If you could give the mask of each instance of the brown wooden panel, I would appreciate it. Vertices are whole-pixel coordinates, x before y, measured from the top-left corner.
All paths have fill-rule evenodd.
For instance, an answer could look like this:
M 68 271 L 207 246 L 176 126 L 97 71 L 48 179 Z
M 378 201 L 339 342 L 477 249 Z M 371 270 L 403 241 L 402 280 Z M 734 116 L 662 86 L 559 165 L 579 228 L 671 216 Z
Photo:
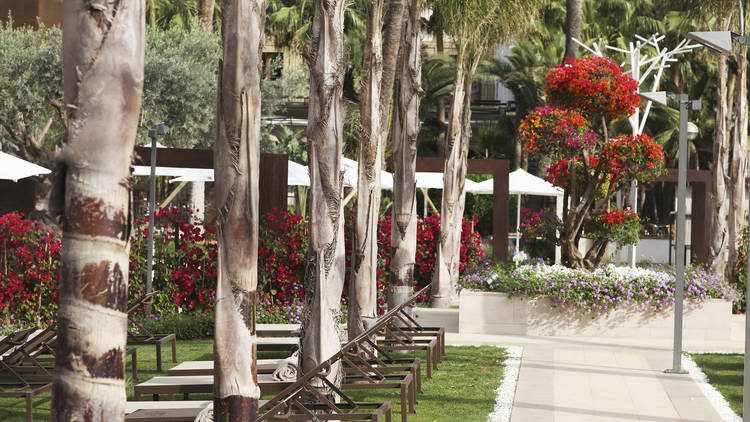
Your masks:
M 288 174 L 288 157 L 284 154 L 273 154 L 261 153 L 260 163 L 259 198 L 259 211 L 261 215 L 269 213 L 274 207 L 280 210 L 286 210 Z M 207 149 L 192 149 L 165 148 L 157 150 L 156 166 L 214 169 L 213 150 Z M 134 165 L 150 166 L 150 147 L 135 147 Z
M 509 195 L 508 191 L 509 161 L 501 159 L 468 159 L 467 172 L 473 174 L 489 174 L 493 176 L 494 182 L 493 211 L 493 262 L 508 261 L 508 207 Z M 417 157 L 416 172 L 444 172 L 444 158 L 438 157 Z

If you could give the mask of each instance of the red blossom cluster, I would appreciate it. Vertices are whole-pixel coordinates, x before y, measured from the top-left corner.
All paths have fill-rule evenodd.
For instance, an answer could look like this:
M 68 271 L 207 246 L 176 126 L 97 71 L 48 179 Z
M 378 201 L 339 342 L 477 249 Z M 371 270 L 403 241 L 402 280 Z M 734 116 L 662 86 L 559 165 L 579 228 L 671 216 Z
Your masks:
M 628 222 L 633 221 L 640 221 L 639 216 L 629 208 L 622 210 L 618 209 L 614 209 L 603 214 L 599 216 L 600 220 L 606 225 L 615 226 Z
M 2 253 L 0 265 L 0 312 L 3 324 L 18 324 L 45 325 L 54 320 L 57 308 L 58 270 L 61 243 L 54 233 L 48 230 L 39 222 L 24 219 L 22 213 L 14 212 L 0 216 L 0 245 L 2 245 Z
M 656 142 L 646 134 L 635 135 L 621 135 L 611 139 L 605 145 L 601 155 L 607 165 L 607 172 L 612 175 L 614 181 L 624 178 L 628 181 L 634 178 L 644 183 L 648 183 L 661 172 L 663 168 L 664 158 L 662 145 Z
M 530 153 L 536 155 L 553 155 L 560 154 L 564 155 L 579 154 L 582 149 L 593 147 L 597 141 L 595 134 L 586 130 L 588 125 L 585 117 L 576 111 L 550 107 L 538 107 L 529 113 L 519 127 L 520 136 L 525 140 L 525 149 Z
M 640 101 L 637 91 L 638 87 L 638 82 L 630 76 L 623 73 L 619 65 L 598 55 L 580 59 L 566 58 L 562 64 L 550 70 L 547 75 L 544 87 L 549 103 L 576 110 L 589 115 L 601 113 L 610 119 L 615 119 L 630 116 L 639 105 Z

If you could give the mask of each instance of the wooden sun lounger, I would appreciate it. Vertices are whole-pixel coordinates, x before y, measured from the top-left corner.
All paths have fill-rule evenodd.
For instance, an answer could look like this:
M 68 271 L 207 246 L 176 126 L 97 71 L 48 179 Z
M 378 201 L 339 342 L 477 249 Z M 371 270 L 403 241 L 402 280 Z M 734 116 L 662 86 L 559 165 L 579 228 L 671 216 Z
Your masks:
M 51 389 L 51 384 L 35 385 L 24 378 L 23 374 L 13 370 L 11 366 L 4 364 L 0 369 L 0 377 L 8 379 L 0 384 L 0 398 L 21 398 L 25 399 L 26 407 L 26 422 L 33 422 L 33 398 Z M 15 351 L 20 347 L 25 344 L 28 338 L 37 329 L 34 327 L 13 332 L 0 340 L 0 356 L 6 357 L 10 356 L 14 363 L 18 352 L 23 357 L 23 353 Z
M 300 337 L 301 331 L 301 324 L 256 324 L 256 335 L 259 337 Z
M 414 407 L 416 400 L 416 392 L 414 379 L 411 373 L 403 374 L 387 374 L 374 377 L 361 375 L 349 372 L 345 375 L 342 381 L 341 390 L 364 390 L 387 389 L 397 388 L 400 389 L 401 399 L 401 412 L 402 422 L 407 422 L 407 417 L 408 413 L 416 413 Z
M 156 351 L 157 371 L 162 373 L 162 356 L 161 349 L 163 344 L 171 343 L 172 355 L 172 362 L 177 364 L 176 337 L 175 333 L 157 334 L 152 333 L 143 327 L 139 327 L 139 330 L 144 332 L 144 334 L 136 334 L 130 331 L 130 326 L 127 337 L 127 345 L 156 345 Z M 127 312 L 130 316 L 143 306 L 152 302 L 158 291 L 153 291 L 140 297 L 129 306 Z
M 257 351 L 278 351 L 293 352 L 299 348 L 300 337 L 257 337 Z
M 167 376 L 181 376 L 204 375 L 214 375 L 214 361 L 185 361 L 172 368 L 167 371 Z M 271 374 L 284 359 L 257 359 L 257 374 Z
M 126 402 L 125 421 L 152 422 L 162 421 L 165 422 L 192 422 L 202 410 L 212 404 L 213 400 L 203 400 L 199 401 L 130 401 Z
M 157 401 L 160 394 L 168 395 L 171 401 L 175 394 L 183 394 L 185 399 L 188 400 L 191 393 L 213 393 L 214 376 L 210 375 L 201 375 L 199 376 L 158 376 L 139 384 L 134 387 L 134 400 L 140 400 L 141 396 L 151 394 Z M 270 374 L 258 374 L 258 380 L 259 386 L 263 392 L 278 392 L 294 383 L 283 381 L 277 381 L 272 379 Z

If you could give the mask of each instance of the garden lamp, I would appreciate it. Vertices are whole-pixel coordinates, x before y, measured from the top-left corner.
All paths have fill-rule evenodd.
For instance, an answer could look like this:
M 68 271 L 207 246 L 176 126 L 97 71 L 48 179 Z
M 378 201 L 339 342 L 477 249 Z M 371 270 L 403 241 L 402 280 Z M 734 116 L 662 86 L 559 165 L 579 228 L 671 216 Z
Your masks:
M 689 150 L 687 142 L 689 129 L 688 122 L 688 106 L 693 110 L 699 110 L 701 106 L 701 100 L 690 100 L 687 94 L 669 93 L 662 91 L 655 92 L 643 92 L 639 95 L 644 99 L 666 106 L 668 97 L 677 100 L 679 104 L 679 135 L 678 158 L 678 179 L 677 190 L 678 202 L 675 251 L 676 274 L 675 281 L 675 300 L 673 358 L 673 367 L 664 371 L 670 373 L 683 374 L 687 372 L 681 367 L 682 345 L 685 257 L 686 211 L 686 200 L 687 170 Z
M 148 134 L 151 139 L 151 164 L 150 173 L 149 196 L 149 221 L 148 244 L 147 269 L 146 290 L 147 294 L 152 292 L 153 272 L 154 237 L 155 215 L 155 190 L 157 138 L 165 136 L 169 132 L 169 127 L 160 123 L 154 123 L 149 130 Z M 152 310 L 152 301 L 148 301 L 146 305 L 146 315 L 150 317 Z
M 728 31 L 708 31 L 706 32 L 689 32 L 686 37 L 695 41 L 718 52 L 723 55 L 733 55 L 732 41 L 738 42 L 741 45 L 750 45 L 750 38 Z M 745 320 L 744 370 L 743 379 L 743 420 L 750 420 L 750 322 L 748 319 L 748 314 L 746 311 Z M 750 297 L 750 283 L 747 283 L 746 297 Z M 750 258 L 748 261 L 748 269 L 750 269 Z

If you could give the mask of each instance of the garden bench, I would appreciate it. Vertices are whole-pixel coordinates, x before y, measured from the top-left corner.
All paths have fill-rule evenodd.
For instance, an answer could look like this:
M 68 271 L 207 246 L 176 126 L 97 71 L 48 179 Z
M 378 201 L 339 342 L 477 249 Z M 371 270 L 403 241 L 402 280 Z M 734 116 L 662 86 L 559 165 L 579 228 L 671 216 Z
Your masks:
M 168 395 L 171 401 L 175 394 L 183 394 L 186 401 L 189 397 L 189 394 L 200 393 L 213 393 L 214 377 L 211 375 L 195 375 L 193 376 L 158 376 L 139 384 L 134 387 L 134 400 L 140 400 L 142 395 L 153 395 L 154 400 L 158 400 L 158 395 L 163 394 Z M 270 374 L 258 374 L 258 384 L 263 392 L 278 392 L 293 383 L 291 382 L 273 380 Z
M 138 335 L 129 329 L 127 336 L 127 345 L 156 345 L 156 351 L 157 371 L 162 373 L 162 356 L 161 349 L 163 344 L 167 343 L 171 343 L 172 353 L 172 362 L 177 364 L 176 339 L 175 333 L 167 334 L 156 334 L 152 333 L 142 325 L 137 329 L 143 333 Z M 127 313 L 129 318 L 129 322 L 133 323 L 130 318 L 137 310 L 145 305 L 152 303 L 154 298 L 158 291 L 153 291 L 136 299 L 128 308 Z

